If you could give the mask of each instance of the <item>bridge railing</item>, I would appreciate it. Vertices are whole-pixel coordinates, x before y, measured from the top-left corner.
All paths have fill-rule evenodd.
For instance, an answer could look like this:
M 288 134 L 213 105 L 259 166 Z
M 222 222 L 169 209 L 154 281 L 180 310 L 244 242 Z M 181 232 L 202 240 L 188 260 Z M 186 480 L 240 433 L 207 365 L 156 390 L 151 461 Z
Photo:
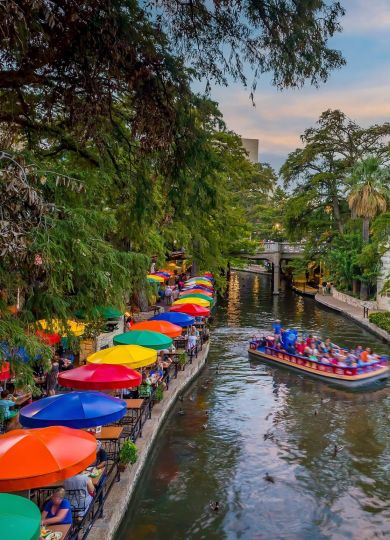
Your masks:
M 283 252 L 292 253 L 303 253 L 304 249 L 304 245 L 303 245 L 299 243 L 281 243 L 280 246 L 280 250 L 283 254 Z
M 276 242 L 264 242 L 260 247 L 258 251 L 259 252 L 278 253 L 276 252 L 283 253 L 302 253 L 304 250 L 304 245 L 298 243 Z

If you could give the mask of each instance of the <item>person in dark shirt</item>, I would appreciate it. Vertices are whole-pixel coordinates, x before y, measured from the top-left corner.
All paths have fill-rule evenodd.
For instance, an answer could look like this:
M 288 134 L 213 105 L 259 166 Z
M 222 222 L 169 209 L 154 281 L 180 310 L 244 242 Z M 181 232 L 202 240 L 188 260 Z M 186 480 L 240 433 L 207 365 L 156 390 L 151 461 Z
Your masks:
M 106 452 L 103 447 L 102 449 L 102 444 L 100 440 L 97 440 L 97 448 L 95 465 L 94 466 L 98 469 L 106 469 L 108 462 L 108 457 Z

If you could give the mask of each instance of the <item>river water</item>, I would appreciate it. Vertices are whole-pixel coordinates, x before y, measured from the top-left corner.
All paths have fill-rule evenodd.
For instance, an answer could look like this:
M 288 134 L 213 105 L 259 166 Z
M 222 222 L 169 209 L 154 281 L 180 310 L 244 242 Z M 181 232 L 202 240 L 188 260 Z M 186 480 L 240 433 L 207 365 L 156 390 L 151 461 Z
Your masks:
M 284 325 L 319 333 L 343 346 L 369 345 L 377 351 L 388 352 L 388 347 L 347 319 L 321 308 L 312 300 L 296 296 L 290 291 L 283 291 L 278 298 L 272 295 L 268 276 L 241 273 L 231 275 L 228 299 L 219 305 L 212 328 L 212 342 L 207 366 L 192 386 L 185 391 L 183 403 L 178 402 L 162 430 L 140 481 L 116 540 L 217 540 L 224 539 L 263 540 L 369 539 L 390 537 L 390 386 L 380 386 L 369 392 L 350 393 L 278 368 L 268 367 L 258 361 L 249 361 L 247 353 L 248 341 L 254 334 L 268 331 L 275 317 L 281 319 Z M 220 509 L 217 513 L 209 505 L 219 500 Z M 267 472 L 275 482 L 264 480 Z M 184 415 L 178 414 L 180 406 L 184 409 Z M 335 455 L 334 445 L 340 447 Z

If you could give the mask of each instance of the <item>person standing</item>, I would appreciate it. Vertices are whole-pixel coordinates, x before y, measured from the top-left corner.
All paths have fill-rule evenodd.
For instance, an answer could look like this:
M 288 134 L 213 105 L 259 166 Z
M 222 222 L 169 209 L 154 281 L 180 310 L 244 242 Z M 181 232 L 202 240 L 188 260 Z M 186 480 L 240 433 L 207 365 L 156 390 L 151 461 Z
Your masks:
M 171 305 L 172 303 L 172 294 L 173 292 L 171 286 L 170 287 L 169 283 L 165 289 L 165 293 L 166 305 Z
M 51 368 L 47 375 L 46 387 L 48 396 L 54 396 L 56 392 L 56 390 L 58 383 L 59 365 L 59 361 L 60 359 L 58 354 L 55 354 L 55 355 L 52 361 Z

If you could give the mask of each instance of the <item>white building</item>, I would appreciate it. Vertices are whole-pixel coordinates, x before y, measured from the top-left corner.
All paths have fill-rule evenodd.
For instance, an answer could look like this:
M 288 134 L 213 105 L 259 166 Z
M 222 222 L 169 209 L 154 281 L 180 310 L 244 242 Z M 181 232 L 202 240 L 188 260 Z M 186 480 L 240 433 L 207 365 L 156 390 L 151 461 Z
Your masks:
M 241 138 L 242 144 L 244 148 L 247 152 L 249 156 L 250 161 L 254 163 L 258 163 L 259 161 L 259 140 L 255 139 Z

